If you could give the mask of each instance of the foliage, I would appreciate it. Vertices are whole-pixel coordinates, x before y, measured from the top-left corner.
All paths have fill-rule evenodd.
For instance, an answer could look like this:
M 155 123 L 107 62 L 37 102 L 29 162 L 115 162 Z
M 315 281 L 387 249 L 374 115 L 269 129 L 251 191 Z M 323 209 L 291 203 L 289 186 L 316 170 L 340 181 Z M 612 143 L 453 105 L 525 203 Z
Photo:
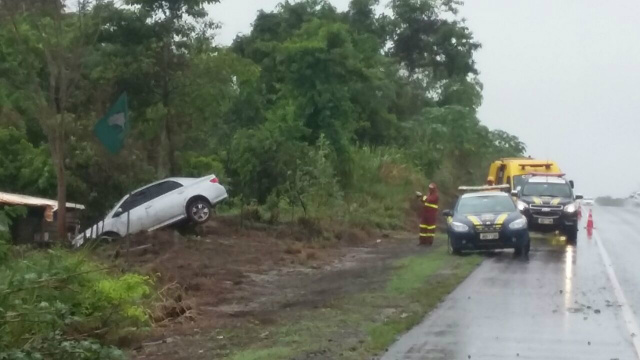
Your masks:
M 357 150 L 354 154 L 354 180 L 353 184 L 346 193 L 346 208 L 343 215 L 348 222 L 364 227 L 393 228 L 402 228 L 408 221 L 407 217 L 410 203 L 413 198 L 414 191 L 423 187 L 427 182 L 425 176 L 417 167 L 411 164 L 404 151 L 394 148 L 372 148 L 367 147 Z
M 386 14 L 377 14 L 378 0 L 352 0 L 348 10 L 340 13 L 326 0 L 283 1 L 273 12 L 259 12 L 249 34 L 238 36 L 229 49 L 215 45 L 212 40 L 217 25 L 209 19 L 205 6 L 214 0 L 129 0 L 127 7 L 119 7 L 111 1 L 89 2 L 81 10 L 92 26 L 101 26 L 94 43 L 83 41 L 82 72 L 75 75 L 82 93 L 72 93 L 66 113 L 76 126 L 66 129 L 65 162 L 70 199 L 88 205 L 88 218 L 96 219 L 127 191 L 165 175 L 200 176 L 215 172 L 229 188 L 236 205 L 269 204 L 269 213 L 278 214 L 280 207 L 289 207 L 292 214 L 319 217 L 347 214 L 349 221 L 383 227 L 401 225 L 408 195 L 436 179 L 446 194 L 461 184 L 481 181 L 489 162 L 498 157 L 523 155 L 525 147 L 514 135 L 484 127 L 477 116 L 482 90 L 473 56 L 479 45 L 457 14 L 458 1 L 393 0 Z M 46 196 L 55 195 L 55 166 L 45 155 L 50 151 L 28 76 L 48 67 L 42 53 L 38 52 L 38 36 L 31 25 L 47 20 L 36 8 L 16 16 L 28 42 L 19 44 L 9 23 L 0 23 L 0 38 L 5 45 L 0 52 L 0 123 L 9 125 L 0 130 L 0 185 L 8 190 Z M 133 131 L 123 152 L 114 158 L 106 154 L 90 133 L 94 123 L 122 90 L 129 93 Z M 380 181 L 380 173 L 391 166 L 402 170 L 411 181 L 401 185 Z M 382 209 L 368 204 L 387 203 Z M 73 30 L 68 40 L 77 43 Z
M 28 141 L 26 134 L 12 127 L 0 128 L 0 168 L 0 181 L 3 191 L 51 196 L 55 196 L 55 176 L 46 147 L 40 146 L 35 146 Z
M 114 347 L 105 344 L 116 341 L 120 337 L 148 326 L 148 317 L 144 305 L 145 300 L 149 297 L 151 284 L 148 278 L 132 274 L 116 276 L 108 274 L 100 265 L 93 263 L 81 254 L 73 254 L 60 250 L 29 253 L 23 258 L 15 258 L 0 265 L 0 350 L 0 359 L 124 359 L 123 353 Z
M 0 263 L 5 262 L 10 254 L 10 248 L 11 240 L 10 227 L 15 219 L 22 216 L 26 215 L 26 208 L 20 206 L 6 207 L 2 206 L 4 207 L 0 207 Z

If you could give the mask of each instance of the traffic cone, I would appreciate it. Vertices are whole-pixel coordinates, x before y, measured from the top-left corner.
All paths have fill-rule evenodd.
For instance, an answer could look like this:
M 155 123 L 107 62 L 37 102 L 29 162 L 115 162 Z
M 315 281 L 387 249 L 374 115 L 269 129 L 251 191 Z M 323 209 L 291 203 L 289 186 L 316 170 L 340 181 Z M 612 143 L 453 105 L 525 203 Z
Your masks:
M 577 214 L 578 220 L 581 220 L 582 216 L 582 212 L 581 207 L 580 205 L 578 208 Z
M 592 214 L 592 210 L 589 210 L 589 213 L 586 228 L 588 231 L 592 231 L 594 228 L 594 224 Z

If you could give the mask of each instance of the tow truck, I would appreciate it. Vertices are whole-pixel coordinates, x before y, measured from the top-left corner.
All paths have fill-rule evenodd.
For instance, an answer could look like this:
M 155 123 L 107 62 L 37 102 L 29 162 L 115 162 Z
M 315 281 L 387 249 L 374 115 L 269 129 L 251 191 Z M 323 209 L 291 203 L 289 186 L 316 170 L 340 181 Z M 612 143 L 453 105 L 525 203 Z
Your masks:
M 530 242 L 527 219 L 519 212 L 510 195 L 504 191 L 509 185 L 501 185 L 497 186 L 487 186 L 459 187 L 460 191 L 467 192 L 460 196 L 453 210 L 446 210 L 442 213 L 447 219 L 448 248 L 451 254 L 459 254 L 465 250 L 515 249 L 515 255 L 528 255 L 530 248 Z
M 551 231 L 559 231 L 565 234 L 570 243 L 575 243 L 577 239 L 578 227 L 578 200 L 584 199 L 582 195 L 573 193 L 574 183 L 565 179 L 565 173 L 531 173 L 525 180 L 521 187 L 516 190 L 512 191 L 512 196 L 516 197 L 516 204 L 519 211 L 527 218 L 530 230 Z
M 540 173 L 560 173 L 561 171 L 557 163 L 549 160 L 541 160 L 530 158 L 503 158 L 493 162 L 490 166 L 488 177 L 492 177 L 497 185 L 506 184 L 510 187 L 509 191 L 514 190 L 521 186 L 528 175 L 535 172 Z

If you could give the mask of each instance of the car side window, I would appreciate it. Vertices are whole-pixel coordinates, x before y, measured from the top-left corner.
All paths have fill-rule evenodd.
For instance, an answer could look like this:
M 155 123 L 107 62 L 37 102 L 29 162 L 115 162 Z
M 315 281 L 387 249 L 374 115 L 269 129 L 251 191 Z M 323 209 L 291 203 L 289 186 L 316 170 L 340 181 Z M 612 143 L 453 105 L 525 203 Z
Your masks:
M 120 207 L 124 213 L 135 208 L 163 195 L 170 192 L 182 187 L 180 183 L 173 181 L 166 181 L 148 187 L 134 193 L 128 198 L 124 201 Z
M 140 190 L 134 193 L 122 203 L 120 207 L 124 213 L 137 207 L 150 200 L 149 195 L 149 188 Z
M 181 184 L 174 181 L 165 181 L 161 183 L 159 183 L 149 188 L 151 192 L 151 198 L 150 200 L 157 198 L 170 192 L 182 187 L 182 185 Z

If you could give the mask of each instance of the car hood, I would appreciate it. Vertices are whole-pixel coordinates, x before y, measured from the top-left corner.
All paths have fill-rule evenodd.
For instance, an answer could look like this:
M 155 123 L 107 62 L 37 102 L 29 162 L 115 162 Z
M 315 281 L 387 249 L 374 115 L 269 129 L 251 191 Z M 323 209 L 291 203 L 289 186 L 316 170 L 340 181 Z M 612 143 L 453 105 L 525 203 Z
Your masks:
M 569 198 L 555 197 L 548 197 L 540 196 L 542 197 L 532 196 L 523 196 L 519 199 L 527 204 L 540 205 L 567 205 L 573 203 L 573 199 Z
M 483 213 L 481 214 L 460 214 L 458 213 L 453 216 L 452 221 L 463 223 L 471 227 L 481 226 L 486 227 L 498 227 L 505 226 L 514 221 L 522 218 L 522 215 L 516 211 L 514 212 Z

